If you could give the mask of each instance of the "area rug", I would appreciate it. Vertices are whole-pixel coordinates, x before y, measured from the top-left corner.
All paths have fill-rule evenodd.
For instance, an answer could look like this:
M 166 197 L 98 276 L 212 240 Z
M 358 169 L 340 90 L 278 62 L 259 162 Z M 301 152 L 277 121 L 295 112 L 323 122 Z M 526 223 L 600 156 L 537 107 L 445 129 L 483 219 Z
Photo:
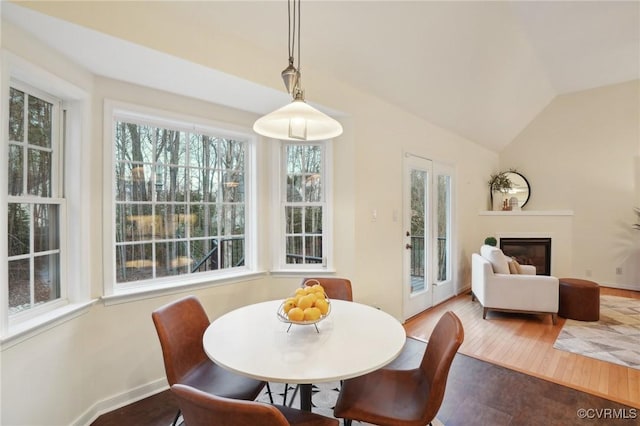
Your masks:
M 339 392 L 339 383 L 335 382 L 314 384 L 312 390 L 312 412 L 324 415 L 328 417 L 333 417 L 333 411 Z M 270 385 L 275 404 L 283 405 L 284 385 L 279 383 L 270 383 Z M 295 385 L 290 385 L 287 394 L 287 400 L 286 405 L 299 408 L 300 404 L 299 399 L 299 393 L 295 389 Z M 269 397 L 265 389 L 257 399 L 258 401 L 269 402 Z M 443 426 L 445 425 L 436 418 L 432 423 L 433 426 Z M 353 421 L 353 425 L 370 425 L 368 423 Z
M 600 299 L 600 320 L 596 322 L 586 322 L 567 319 L 555 343 L 554 348 L 640 370 L 640 300 L 613 296 L 603 295 Z

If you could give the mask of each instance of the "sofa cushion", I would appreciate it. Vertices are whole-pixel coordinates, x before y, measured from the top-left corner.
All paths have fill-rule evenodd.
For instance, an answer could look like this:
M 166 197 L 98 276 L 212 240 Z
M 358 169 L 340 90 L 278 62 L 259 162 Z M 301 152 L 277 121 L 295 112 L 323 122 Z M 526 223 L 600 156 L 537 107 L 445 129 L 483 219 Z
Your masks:
M 481 256 L 491 263 L 494 273 L 505 274 L 510 274 L 508 259 L 499 248 L 492 246 L 486 245 L 482 245 L 480 251 Z
M 515 258 L 511 258 L 508 262 L 508 264 L 510 271 L 511 274 L 519 274 L 523 273 L 521 271 L 520 265 Z

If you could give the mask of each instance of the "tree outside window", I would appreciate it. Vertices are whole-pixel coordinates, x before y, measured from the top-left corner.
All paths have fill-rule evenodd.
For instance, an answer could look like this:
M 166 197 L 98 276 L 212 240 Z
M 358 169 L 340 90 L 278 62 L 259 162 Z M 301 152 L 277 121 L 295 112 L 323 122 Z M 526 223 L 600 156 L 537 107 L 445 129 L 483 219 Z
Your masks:
M 145 281 L 164 277 L 243 267 L 245 263 L 246 167 L 247 141 L 232 139 L 205 132 L 195 132 L 179 128 L 165 127 L 123 118 L 116 117 L 114 125 L 115 219 L 115 254 L 116 284 Z
M 286 264 L 321 264 L 325 261 L 324 238 L 324 216 L 326 207 L 324 181 L 324 161 L 325 151 L 323 145 L 285 144 L 284 149 L 284 184 L 286 197 L 284 201 L 285 232 L 284 234 L 285 242 Z
M 61 221 L 60 215 L 64 200 L 57 198 L 60 193 L 60 174 L 54 165 L 60 148 L 58 137 L 60 101 L 38 94 L 30 88 L 17 83 L 10 88 L 8 131 L 8 202 L 7 206 L 8 272 L 8 307 L 10 316 L 61 298 L 60 264 L 61 248 L 59 228 Z

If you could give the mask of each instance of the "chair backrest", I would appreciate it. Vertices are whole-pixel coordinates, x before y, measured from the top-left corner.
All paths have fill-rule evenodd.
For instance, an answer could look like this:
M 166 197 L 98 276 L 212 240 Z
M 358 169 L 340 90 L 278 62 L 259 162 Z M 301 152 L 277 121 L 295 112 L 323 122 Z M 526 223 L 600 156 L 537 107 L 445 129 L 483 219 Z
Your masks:
M 426 410 L 424 414 L 426 423 L 432 420 L 436 415 L 441 405 L 444 396 L 448 375 L 452 362 L 457 351 L 464 339 L 464 332 L 462 324 L 458 317 L 452 312 L 448 310 L 440 319 L 436 325 L 429 339 L 420 367 L 426 381 L 430 384 Z
M 274 406 L 264 403 L 226 398 L 203 392 L 187 385 L 176 384 L 171 387 L 172 392 L 176 397 L 186 425 L 191 426 L 209 426 L 214 425 L 237 426 L 253 425 L 268 426 L 289 426 L 290 424 L 284 415 Z
M 181 382 L 183 377 L 195 366 L 208 359 L 203 347 L 202 339 L 205 331 L 210 323 L 205 311 L 198 299 L 193 296 L 189 296 L 163 306 L 153 311 L 152 318 L 155 325 L 162 349 L 165 369 L 169 385 Z
M 353 301 L 352 288 L 351 282 L 349 279 L 341 278 L 320 278 L 312 277 L 303 279 L 303 285 L 313 285 L 318 283 L 323 286 L 326 294 L 330 299 Z

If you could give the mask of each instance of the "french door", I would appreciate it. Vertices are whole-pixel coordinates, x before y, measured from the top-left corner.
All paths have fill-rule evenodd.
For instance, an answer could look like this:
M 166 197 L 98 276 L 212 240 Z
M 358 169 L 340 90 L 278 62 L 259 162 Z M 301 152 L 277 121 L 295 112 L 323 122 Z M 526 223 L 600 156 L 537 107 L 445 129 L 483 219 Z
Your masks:
M 452 216 L 453 212 L 453 169 L 449 166 L 411 155 L 405 155 L 403 190 L 404 198 L 404 230 L 404 250 L 403 308 L 404 320 L 444 300 L 453 295 L 453 270 L 452 266 L 453 240 Z

